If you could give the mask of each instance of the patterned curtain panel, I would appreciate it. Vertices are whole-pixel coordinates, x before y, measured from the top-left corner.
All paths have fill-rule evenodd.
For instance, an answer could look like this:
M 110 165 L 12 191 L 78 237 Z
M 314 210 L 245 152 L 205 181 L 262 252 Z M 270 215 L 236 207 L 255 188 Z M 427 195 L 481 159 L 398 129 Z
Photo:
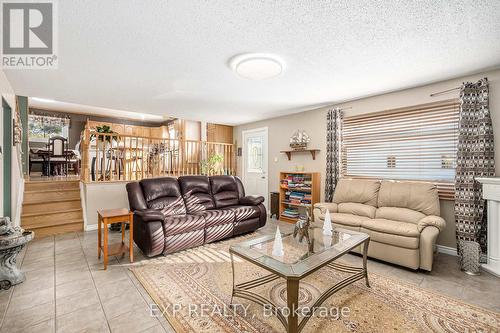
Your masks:
M 327 111 L 327 141 L 326 164 L 325 198 L 325 202 L 332 202 L 334 192 L 340 173 L 341 147 L 342 130 L 343 112 L 338 108 L 334 108 Z
M 475 83 L 464 83 L 461 88 L 460 97 L 460 111 L 459 130 L 455 184 L 455 209 L 456 231 L 459 255 L 461 256 L 462 269 L 469 271 L 466 265 L 486 257 L 483 255 L 479 256 L 478 252 L 486 253 L 486 207 L 485 202 L 482 198 L 482 186 L 474 178 L 479 177 L 489 177 L 495 175 L 493 131 L 489 108 L 489 95 L 488 80 L 484 78 Z M 475 266 L 479 267 L 478 261 Z

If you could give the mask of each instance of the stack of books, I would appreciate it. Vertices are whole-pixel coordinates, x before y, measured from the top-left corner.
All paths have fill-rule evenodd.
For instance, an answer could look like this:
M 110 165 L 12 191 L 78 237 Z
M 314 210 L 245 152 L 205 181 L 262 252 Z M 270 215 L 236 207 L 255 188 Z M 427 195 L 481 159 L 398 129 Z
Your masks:
M 311 204 L 312 199 L 312 195 L 310 193 L 298 192 L 290 191 L 286 191 L 285 194 L 285 203 L 298 204 Z
M 290 207 L 288 207 L 283 211 L 282 216 L 292 218 L 297 218 L 299 217 L 299 213 L 298 209 Z
M 288 200 L 290 203 L 299 204 L 303 203 L 304 198 L 305 194 L 306 193 L 296 192 L 290 192 L 289 198 Z
M 311 190 L 312 181 L 308 178 L 305 178 L 304 175 L 290 175 L 285 178 L 281 180 L 281 186 L 285 188 L 294 189 L 307 190 Z
M 303 204 L 311 204 L 312 200 L 312 195 L 309 193 L 305 193 L 303 198 L 302 201 Z

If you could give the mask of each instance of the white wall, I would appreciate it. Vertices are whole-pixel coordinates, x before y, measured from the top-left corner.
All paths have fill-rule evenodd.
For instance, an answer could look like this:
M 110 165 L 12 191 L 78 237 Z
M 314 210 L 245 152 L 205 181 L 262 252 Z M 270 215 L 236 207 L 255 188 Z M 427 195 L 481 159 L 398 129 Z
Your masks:
M 234 128 L 234 139 L 237 144 L 242 142 L 241 131 L 265 126 L 269 126 L 269 191 L 277 191 L 279 187 L 279 171 L 293 171 L 296 166 L 304 166 L 306 171 L 313 172 L 321 172 L 321 195 L 323 201 L 324 195 L 324 183 L 326 160 L 325 152 L 326 148 L 326 114 L 328 107 L 242 125 Z M 433 102 L 458 97 L 458 90 L 435 97 L 428 96 L 432 93 L 460 86 L 463 81 L 474 81 L 487 76 L 490 83 L 490 107 L 495 134 L 495 146 L 500 150 L 500 71 L 499 69 L 478 74 L 405 90 L 361 99 L 340 104 L 337 106 L 353 108 L 345 111 L 345 116 L 348 116 Z M 311 137 L 310 147 L 321 149 L 314 162 L 308 154 L 296 154 L 292 156 L 292 160 L 288 161 L 285 155 L 278 152 L 289 148 L 289 138 L 296 129 L 304 129 Z M 447 228 L 439 235 L 438 244 L 456 248 L 454 214 L 452 201 L 441 201 L 441 214 L 447 222 Z M 495 158 L 497 174 L 500 174 L 500 153 L 497 153 Z M 237 172 L 241 177 L 241 157 L 237 157 Z

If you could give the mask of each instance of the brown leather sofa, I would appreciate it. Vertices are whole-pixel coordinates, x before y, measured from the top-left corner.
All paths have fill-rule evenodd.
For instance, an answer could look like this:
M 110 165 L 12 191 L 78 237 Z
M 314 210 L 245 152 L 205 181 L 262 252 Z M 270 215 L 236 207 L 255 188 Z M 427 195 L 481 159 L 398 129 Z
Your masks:
M 126 185 L 130 208 L 134 213 L 134 241 L 146 256 L 155 256 L 161 254 L 166 254 L 193 247 L 253 231 L 265 225 L 267 217 L 266 210 L 263 204 L 265 198 L 256 196 L 245 196 L 243 184 L 238 177 L 228 176 L 182 176 L 177 179 L 169 177 L 146 179 Z
M 445 226 L 445 220 L 440 217 L 440 205 L 438 191 L 435 185 L 431 183 L 403 181 L 389 181 L 350 179 L 340 179 L 336 187 L 332 203 L 321 203 L 315 204 L 314 215 L 316 223 L 324 223 L 324 215 L 328 208 L 333 224 L 342 228 L 367 233 L 371 237 L 368 256 L 415 269 L 432 270 L 434 246 L 439 233 Z M 356 248 L 354 252 L 361 252 L 361 248 Z

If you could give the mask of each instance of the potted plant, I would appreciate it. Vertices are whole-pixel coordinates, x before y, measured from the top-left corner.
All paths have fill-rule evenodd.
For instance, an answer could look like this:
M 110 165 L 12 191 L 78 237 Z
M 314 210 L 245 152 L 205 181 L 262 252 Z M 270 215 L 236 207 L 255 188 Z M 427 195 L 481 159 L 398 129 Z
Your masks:
M 223 162 L 224 158 L 222 155 L 218 154 L 212 154 L 208 159 L 200 161 L 201 171 L 202 175 L 209 175 L 222 174 L 223 169 L 222 171 L 221 163 Z

